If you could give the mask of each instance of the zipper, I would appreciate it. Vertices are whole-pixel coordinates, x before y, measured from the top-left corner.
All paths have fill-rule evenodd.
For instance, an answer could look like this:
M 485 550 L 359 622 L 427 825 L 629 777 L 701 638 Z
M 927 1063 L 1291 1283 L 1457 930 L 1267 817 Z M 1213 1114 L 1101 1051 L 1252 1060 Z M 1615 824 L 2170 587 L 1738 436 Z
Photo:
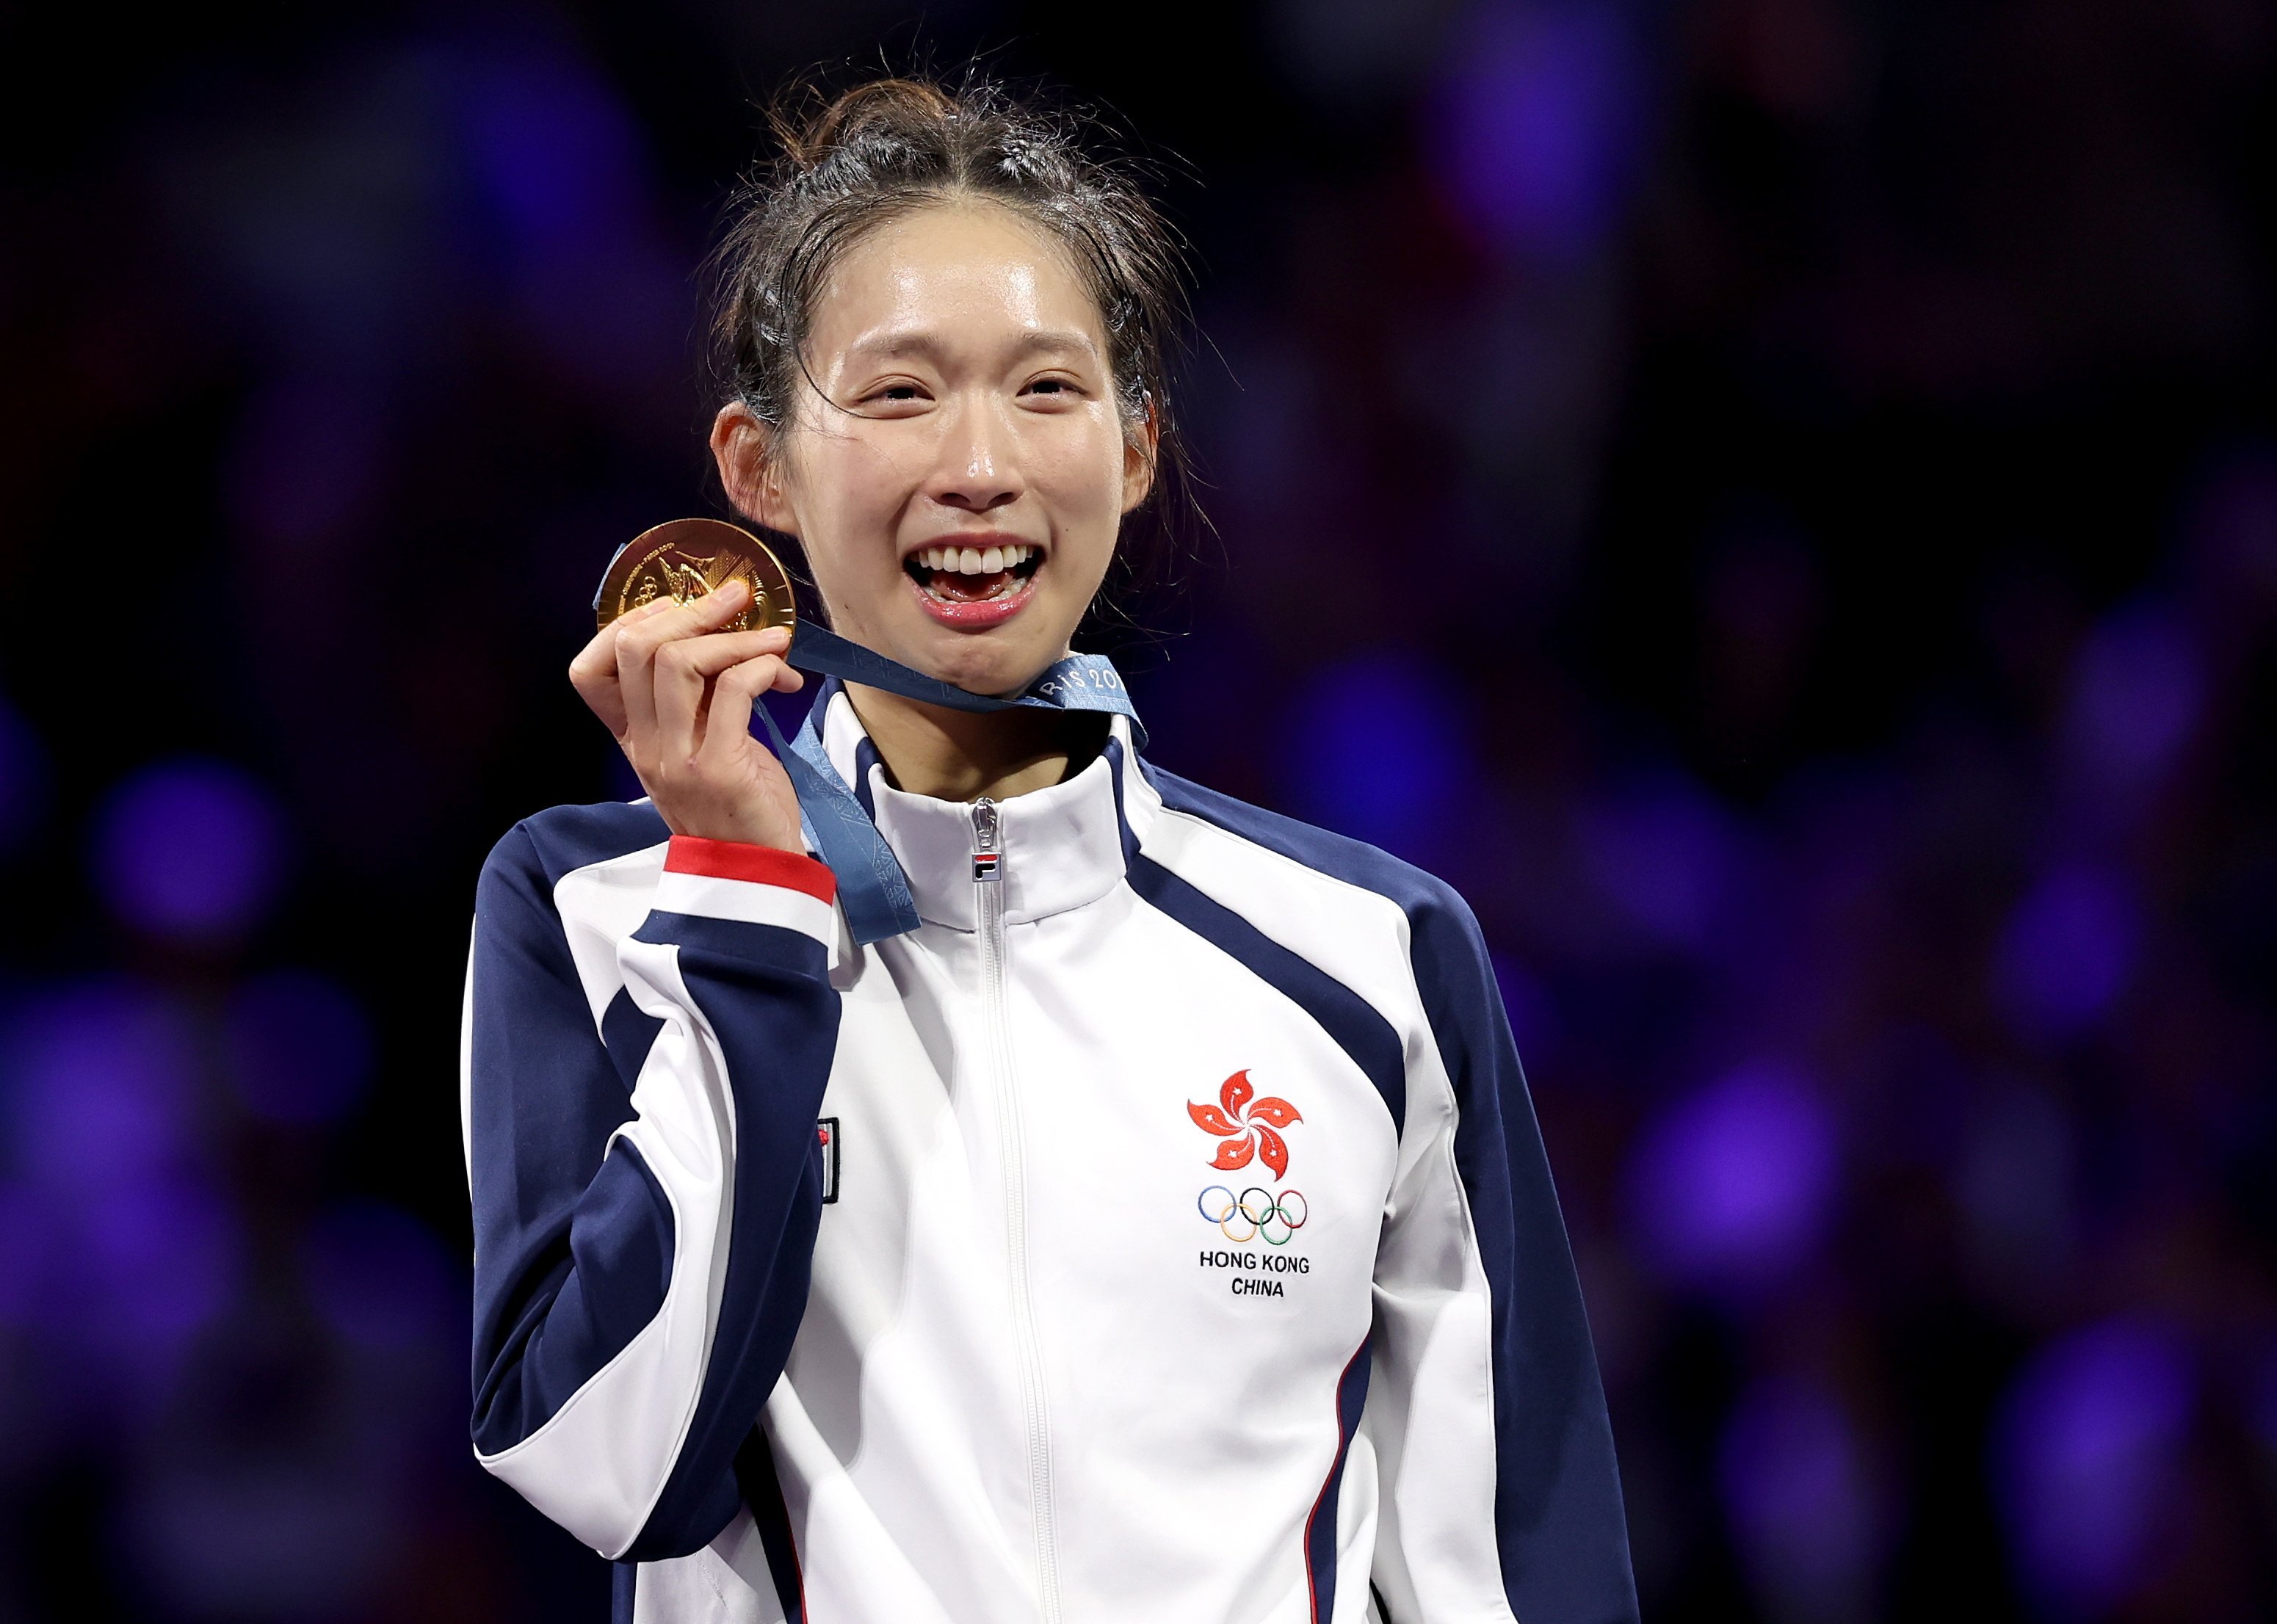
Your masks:
M 982 958 L 983 1002 L 1003 1172 L 1008 1264 L 1024 1420 L 1028 1474 L 1042 1617 L 1047 1624 L 1060 1624 L 1062 1614 L 1057 1575 L 1047 1414 L 1028 1265 L 1024 1145 L 1010 1042 L 1007 1006 L 1003 865 L 1000 807 L 992 798 L 981 797 L 972 804 L 972 877 Z

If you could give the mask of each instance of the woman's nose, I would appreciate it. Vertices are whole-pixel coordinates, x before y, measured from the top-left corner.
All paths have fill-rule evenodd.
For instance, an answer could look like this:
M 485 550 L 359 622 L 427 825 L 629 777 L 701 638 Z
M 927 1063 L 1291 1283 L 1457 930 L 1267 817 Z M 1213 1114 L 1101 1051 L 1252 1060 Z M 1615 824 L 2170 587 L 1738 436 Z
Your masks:
M 927 494 L 942 505 L 970 512 L 984 512 L 1016 501 L 1025 489 L 1014 438 L 995 411 L 983 405 L 960 414 L 957 429 L 944 438 L 940 459 L 927 484 Z

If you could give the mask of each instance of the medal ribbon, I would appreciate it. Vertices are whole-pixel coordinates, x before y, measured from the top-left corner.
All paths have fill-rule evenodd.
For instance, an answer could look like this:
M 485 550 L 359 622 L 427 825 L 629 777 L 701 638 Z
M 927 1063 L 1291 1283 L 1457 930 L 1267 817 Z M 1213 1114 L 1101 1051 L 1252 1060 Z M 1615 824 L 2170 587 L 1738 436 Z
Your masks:
M 813 704 L 796 740 L 786 740 L 764 702 L 754 707 L 798 797 L 804 836 L 836 876 L 840 901 L 855 943 L 862 945 L 917 929 L 920 922 L 906 876 L 887 843 L 829 759 L 819 732 L 826 702 Z M 1108 713 L 1131 719 L 1135 741 L 1143 748 L 1146 736 L 1118 672 L 1104 656 L 1074 655 L 1055 663 L 1012 699 L 975 694 L 930 678 L 803 618 L 797 622 L 787 661 L 802 671 L 858 682 L 916 701 L 977 714 L 1021 708 Z

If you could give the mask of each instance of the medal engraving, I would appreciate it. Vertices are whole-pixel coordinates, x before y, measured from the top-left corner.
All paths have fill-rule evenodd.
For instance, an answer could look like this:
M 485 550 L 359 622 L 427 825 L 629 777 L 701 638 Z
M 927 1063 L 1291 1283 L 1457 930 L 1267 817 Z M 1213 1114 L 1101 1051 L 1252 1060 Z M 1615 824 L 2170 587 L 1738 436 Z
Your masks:
M 796 611 L 789 580 L 781 563 L 758 538 L 734 525 L 707 518 L 669 521 L 649 529 L 621 548 L 610 565 L 595 601 L 597 626 L 605 626 L 622 614 L 666 595 L 685 604 L 740 577 L 752 592 L 751 604 L 720 630 L 735 632 L 795 625 Z

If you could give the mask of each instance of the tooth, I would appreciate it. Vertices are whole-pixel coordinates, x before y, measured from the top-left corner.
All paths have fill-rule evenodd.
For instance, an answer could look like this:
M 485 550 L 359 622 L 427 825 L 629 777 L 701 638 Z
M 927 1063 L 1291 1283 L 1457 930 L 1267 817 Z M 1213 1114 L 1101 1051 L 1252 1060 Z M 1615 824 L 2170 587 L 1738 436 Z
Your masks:
M 980 556 L 978 550 L 970 547 L 961 550 L 958 566 L 960 572 L 966 574 L 976 574 L 980 573 Z
M 1004 550 L 999 546 L 991 546 L 981 552 L 980 569 L 981 573 L 994 573 L 1001 571 L 1005 566 Z
M 1028 550 L 1025 546 L 1016 544 L 1004 549 L 1003 564 L 1005 568 L 1015 568 L 1024 561 Z
M 942 563 L 943 550 L 938 547 L 926 549 L 923 555 L 923 561 L 925 567 L 933 570 L 938 570 L 943 567 Z

